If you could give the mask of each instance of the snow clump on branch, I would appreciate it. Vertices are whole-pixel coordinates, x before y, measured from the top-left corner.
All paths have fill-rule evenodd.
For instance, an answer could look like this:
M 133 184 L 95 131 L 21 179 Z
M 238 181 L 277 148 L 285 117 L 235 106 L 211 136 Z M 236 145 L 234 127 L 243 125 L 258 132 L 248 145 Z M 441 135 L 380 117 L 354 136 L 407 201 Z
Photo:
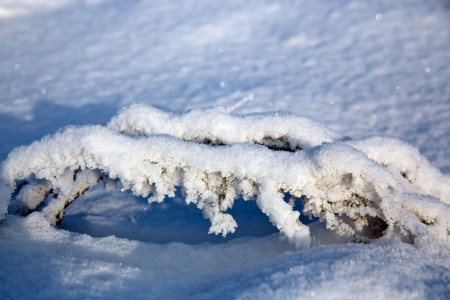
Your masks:
M 153 107 L 141 104 L 131 106 L 120 111 L 117 116 L 113 117 L 107 126 L 111 129 L 126 134 L 140 136 L 155 134 L 168 134 L 184 140 L 204 143 L 210 145 L 221 145 L 235 143 L 260 144 L 276 150 L 305 150 L 323 143 L 342 139 L 338 134 L 313 121 L 291 114 L 280 112 L 240 115 L 232 115 L 227 108 L 219 107 L 204 108 L 192 110 L 182 115 L 172 114 Z
M 450 220 L 450 207 L 448 203 L 448 178 L 430 165 L 414 148 L 392 139 L 374 138 L 358 141 L 341 142 L 338 135 L 318 124 L 297 116 L 268 114 L 232 115 L 228 109 L 218 108 L 195 110 L 182 115 L 174 115 L 143 105 L 122 110 L 106 127 L 98 126 L 70 127 L 25 147 L 15 149 L 1 167 L 0 202 L 0 218 L 4 218 L 13 192 L 19 190 L 13 207 L 24 214 L 36 210 L 47 198 L 51 199 L 42 212 L 51 223 L 56 223 L 62 219 L 66 207 L 87 190 L 99 182 L 119 181 L 124 189 L 130 189 L 135 195 L 149 197 L 149 202 L 162 202 L 166 196 L 173 197 L 177 187 L 181 187 L 188 203 L 194 203 L 211 222 L 210 233 L 226 235 L 235 231 L 237 227 L 236 220 L 225 211 L 233 206 L 235 199 L 241 196 L 246 200 L 255 199 L 259 208 L 288 240 L 300 248 L 310 247 L 311 240 L 308 227 L 299 221 L 300 212 L 293 209 L 293 205 L 284 201 L 285 193 L 303 201 L 305 214 L 320 218 L 328 228 L 357 241 L 366 241 L 383 236 L 400 238 L 420 245 L 437 239 L 449 244 Z M 432 189 L 429 182 L 435 182 Z
M 296 115 L 283 113 L 269 113 L 242 115 L 234 115 L 229 112 L 249 99 L 245 98 L 232 108 L 215 107 L 196 109 L 180 115 L 169 113 L 147 105 L 142 104 L 132 105 L 121 110 L 107 125 L 111 129 L 131 136 L 144 136 L 154 134 L 168 134 L 184 140 L 198 142 L 210 145 L 222 145 L 236 143 L 259 144 L 277 150 L 297 151 L 308 149 L 326 142 L 343 141 L 342 137 L 335 132 L 305 118 Z M 396 139 L 383 137 L 370 137 L 356 141 L 346 141 L 346 143 L 363 152 L 369 157 L 387 168 L 401 180 L 406 180 L 417 188 L 419 192 L 436 197 L 450 205 L 450 178 L 431 165 L 425 157 L 419 154 L 417 149 Z

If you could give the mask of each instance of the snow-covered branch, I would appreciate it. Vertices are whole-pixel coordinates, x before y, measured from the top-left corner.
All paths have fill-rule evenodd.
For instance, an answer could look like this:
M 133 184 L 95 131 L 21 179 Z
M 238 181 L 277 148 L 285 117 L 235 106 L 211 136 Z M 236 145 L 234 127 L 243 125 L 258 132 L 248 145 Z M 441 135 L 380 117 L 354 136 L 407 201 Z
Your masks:
M 393 174 L 399 178 L 399 180 L 404 179 L 411 183 L 414 187 L 418 189 L 418 192 L 430 195 L 440 199 L 450 205 L 450 177 L 443 174 L 436 168 L 423 156 L 419 152 L 416 148 L 397 139 L 376 136 L 359 140 L 347 141 L 348 144 L 365 153 L 369 157 L 387 168 Z
M 169 113 L 147 105 L 139 104 L 123 109 L 109 122 L 108 127 L 113 130 L 126 134 L 139 136 L 155 134 L 167 134 L 184 140 L 198 142 L 211 145 L 221 145 L 235 143 L 262 144 L 276 150 L 297 150 L 308 149 L 326 142 L 336 141 L 341 139 L 338 134 L 315 122 L 292 114 L 278 112 L 243 115 L 235 115 L 230 113 L 230 109 L 222 107 L 216 107 L 196 109 L 180 115 Z
M 150 197 L 149 201 L 162 202 L 166 196 L 173 197 L 177 187 L 182 187 L 187 203 L 194 203 L 211 222 L 210 232 L 225 235 L 235 231 L 237 225 L 232 216 L 226 213 L 237 197 L 242 196 L 246 199 L 255 199 L 259 207 L 287 239 L 299 247 L 308 247 L 310 243 L 309 228 L 298 220 L 300 213 L 283 200 L 284 193 L 288 193 L 304 202 L 304 212 L 325 221 L 328 228 L 335 230 L 340 234 L 359 240 L 368 240 L 382 236 L 401 236 L 412 241 L 439 239 L 448 243 L 450 227 L 450 206 L 436 198 L 424 195 L 406 180 L 401 180 L 389 170 L 352 146 L 341 142 L 326 143 L 315 147 L 305 139 L 295 144 L 310 150 L 294 152 L 274 151 L 260 145 L 236 144 L 225 146 L 213 146 L 185 141 L 166 135 L 151 135 L 147 137 L 131 137 L 100 126 L 70 127 L 56 134 L 13 151 L 3 165 L 1 171 L 0 201 L 1 217 L 5 216 L 7 206 L 19 180 L 36 178 L 41 186 L 19 194 L 36 194 L 38 199 L 29 209 L 39 205 L 49 192 L 54 194 L 44 212 L 51 222 L 57 222 L 62 216 L 64 208 L 79 195 L 99 181 L 115 179 L 120 181 L 124 189 L 129 189 L 136 195 Z
M 204 108 L 192 110 L 184 114 L 172 114 L 143 104 L 133 105 L 123 109 L 109 122 L 108 127 L 116 131 L 130 135 L 144 136 L 154 134 L 168 134 L 187 141 L 193 141 L 211 145 L 223 145 L 235 143 L 260 144 L 276 150 L 298 151 L 311 148 L 326 142 L 341 141 L 342 137 L 321 125 L 305 118 L 290 114 L 280 113 L 271 113 L 240 115 L 231 114 L 232 110 L 252 99 L 248 97 L 230 108 L 218 107 Z M 417 188 L 419 192 L 436 197 L 450 204 L 450 178 L 431 165 L 425 157 L 419 154 L 417 149 L 396 139 L 381 137 L 372 137 L 361 140 L 345 142 L 365 153 L 372 159 L 386 167 L 401 180 L 406 180 Z

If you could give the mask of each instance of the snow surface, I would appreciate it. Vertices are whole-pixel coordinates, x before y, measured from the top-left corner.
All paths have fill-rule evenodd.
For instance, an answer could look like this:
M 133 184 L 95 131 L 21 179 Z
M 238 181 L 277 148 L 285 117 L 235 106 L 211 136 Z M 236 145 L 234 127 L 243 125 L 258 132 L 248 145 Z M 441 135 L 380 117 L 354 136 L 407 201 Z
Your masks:
M 256 99 L 241 108 L 239 112 L 289 111 L 324 124 L 343 136 L 357 138 L 375 134 L 398 138 L 414 146 L 444 173 L 450 173 L 450 5 L 446 0 L 355 1 L 207 1 L 91 1 L 0 0 L 0 156 L 3 160 L 14 147 L 31 142 L 68 124 L 106 123 L 123 104 L 141 102 L 178 113 L 194 108 L 216 105 L 228 106 L 251 93 Z M 126 193 L 106 193 L 96 189 L 72 204 L 58 230 L 51 227 L 41 214 L 35 213 L 26 218 L 9 215 L 0 226 L 0 295 L 4 298 L 186 298 L 299 298 L 344 299 L 352 298 L 447 299 L 450 293 L 450 254 L 444 250 L 430 253 L 407 244 L 386 241 L 373 244 L 345 244 L 325 231 L 317 222 L 309 225 L 319 247 L 298 251 L 279 239 L 275 229 L 251 201 L 238 200 L 233 209 L 240 229 L 226 238 L 207 235 L 209 224 L 192 205 L 186 205 L 180 195 L 161 204 L 148 205 L 145 200 Z
M 358 244 L 323 246 L 303 251 L 295 251 L 284 243 L 280 243 L 277 236 L 271 235 L 261 238 L 248 237 L 234 240 L 225 244 L 202 244 L 192 245 L 180 243 L 163 244 L 145 243 L 112 237 L 95 238 L 52 228 L 37 212 L 26 218 L 11 217 L 0 229 L 2 244 L 0 251 L 2 262 L 0 287 L 5 298 L 17 299 L 25 297 L 40 298 L 131 298 L 178 299 L 184 298 L 209 299 L 241 298 L 246 299 L 300 298 L 337 299 L 360 298 L 380 299 L 394 297 L 400 299 L 444 299 L 448 295 L 449 265 L 448 256 L 430 256 L 407 244 L 393 243 L 373 245 Z M 12 263 L 21 261 L 22 267 Z

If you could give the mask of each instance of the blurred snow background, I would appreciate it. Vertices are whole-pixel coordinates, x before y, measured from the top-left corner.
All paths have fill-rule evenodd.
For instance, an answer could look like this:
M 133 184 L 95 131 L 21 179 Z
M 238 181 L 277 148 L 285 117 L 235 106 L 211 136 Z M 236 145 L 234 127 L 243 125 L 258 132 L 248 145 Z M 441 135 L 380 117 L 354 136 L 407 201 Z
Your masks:
M 240 112 L 284 110 L 300 114 L 351 137 L 379 134 L 399 138 L 417 147 L 436 166 L 446 173 L 450 171 L 450 2 L 446 0 L 314 1 L 260 0 L 198 1 L 0 0 L 0 161 L 15 147 L 27 143 L 68 124 L 106 123 L 119 107 L 130 103 L 141 102 L 176 112 L 203 106 L 228 105 L 252 92 L 256 100 L 243 107 Z M 236 208 L 242 215 L 236 235 L 224 240 L 206 235 L 208 224 L 196 210 L 185 206 L 179 197 L 159 206 L 147 207 L 145 200 L 121 194 L 105 194 L 96 190 L 73 205 L 62 225 L 73 233 L 46 227 L 38 217 L 24 219 L 11 216 L 0 228 L 0 256 L 5 263 L 0 264 L 0 294 L 10 298 L 31 297 L 46 298 L 67 297 L 74 298 L 134 295 L 138 297 L 207 297 L 279 298 L 292 297 L 345 298 L 349 296 L 445 299 L 449 294 L 450 265 L 446 256 L 430 257 L 405 244 L 329 246 L 298 252 L 277 240 L 274 229 L 256 208 L 246 203 Z M 86 233 L 94 237 L 112 234 L 122 238 L 93 238 L 73 232 Z

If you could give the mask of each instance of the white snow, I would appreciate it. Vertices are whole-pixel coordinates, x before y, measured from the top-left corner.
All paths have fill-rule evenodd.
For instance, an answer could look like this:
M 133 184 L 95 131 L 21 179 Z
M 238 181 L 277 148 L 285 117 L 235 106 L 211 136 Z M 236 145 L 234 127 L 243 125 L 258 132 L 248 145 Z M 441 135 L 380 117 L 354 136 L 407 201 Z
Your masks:
M 287 299 L 310 298 L 329 299 L 360 298 L 383 299 L 393 297 L 400 299 L 444 299 L 448 295 L 449 267 L 449 254 L 430 255 L 407 244 L 393 242 L 369 245 L 355 244 L 322 246 L 302 251 L 295 251 L 273 235 L 260 238 L 249 237 L 234 240 L 225 244 L 204 244 L 192 245 L 179 243 L 159 244 L 138 242 L 112 237 L 96 238 L 51 227 L 40 214 L 34 213 L 27 218 L 10 217 L 0 229 L 2 244 L 0 251 L 2 259 L 0 288 L 4 296 L 11 298 L 120 298 L 131 297 L 135 299 L 162 298 L 179 299 L 183 298 L 210 299 L 220 298 L 269 299 Z M 22 266 L 13 263 L 21 261 Z
M 116 131 L 130 135 L 139 136 L 155 134 L 166 134 L 186 140 L 215 145 L 223 145 L 235 143 L 260 144 L 278 150 L 290 150 L 295 151 L 307 149 L 323 143 L 344 140 L 339 135 L 319 124 L 298 116 L 281 113 L 272 113 L 243 115 L 231 114 L 234 110 L 239 108 L 251 99 L 249 95 L 230 108 L 216 107 L 201 109 L 194 109 L 184 114 L 174 115 L 146 105 L 134 105 L 123 109 L 108 122 L 108 127 Z M 348 141 L 347 143 L 366 154 L 372 159 L 389 169 L 393 174 L 406 179 L 425 193 L 441 199 L 446 203 L 450 203 L 450 177 L 444 175 L 430 164 L 426 158 L 420 155 L 417 149 L 396 139 L 375 136 L 359 140 Z
M 240 102 L 228 108 L 218 107 L 195 109 L 181 115 L 175 115 L 144 105 L 134 105 L 122 110 L 108 123 L 108 127 L 118 132 L 133 135 L 168 134 L 189 141 L 198 141 L 213 144 L 248 143 L 262 144 L 270 147 L 292 149 L 307 149 L 328 142 L 340 139 L 339 135 L 321 125 L 302 117 L 276 112 L 261 114 L 239 115 L 229 114 L 240 107 Z
M 276 152 L 263 147 L 238 143 L 228 146 L 215 147 L 182 141 L 168 135 L 152 135 L 142 138 L 131 138 L 99 126 L 71 127 L 52 136 L 47 136 L 27 147 L 21 147 L 12 152 L 1 167 L 0 178 L 14 193 L 17 180 L 27 180 L 31 176 L 47 181 L 42 185 L 47 194 L 52 190 L 55 198 L 42 210 L 52 224 L 62 219 L 64 208 L 103 177 L 119 181 L 124 189 L 130 189 L 136 196 L 149 197 L 149 202 L 162 202 L 166 196 L 175 197 L 176 186 L 182 186 L 187 204 L 194 203 L 211 222 L 210 233 L 226 235 L 235 232 L 237 225 L 233 217 L 225 211 L 232 207 L 236 198 L 256 199 L 259 208 L 288 240 L 300 248 L 310 247 L 309 228 L 297 221 L 301 214 L 284 201 L 284 193 L 303 199 L 305 213 L 318 217 L 327 223 L 327 228 L 336 230 L 339 235 L 361 238 L 371 238 L 378 229 L 371 224 L 375 218 L 386 224 L 383 235 L 394 236 L 398 231 L 416 243 L 434 243 L 428 231 L 443 242 L 450 244 L 450 205 L 443 201 L 418 193 L 416 187 L 400 179 L 356 149 L 343 143 L 326 143 L 304 151 L 294 153 Z M 450 179 L 433 168 L 437 181 L 429 172 L 427 180 L 433 183 L 437 191 L 441 191 L 438 180 L 443 181 L 444 193 Z M 40 188 L 28 207 L 35 207 L 46 199 Z M 11 191 L 7 192 L 0 200 L 9 202 Z M 342 214 L 353 221 L 354 229 L 343 219 Z M 203 131 L 188 129 L 194 136 Z M 370 141 L 364 140 L 366 147 L 372 148 Z M 260 132 L 267 127 L 249 129 Z M 310 130 L 306 137 L 318 135 Z M 19 202 L 26 202 L 27 198 L 19 196 Z M 263 118 L 254 124 L 264 123 L 267 119 Z M 220 120 L 217 124 L 228 125 L 226 121 Z M 246 126 L 241 126 L 241 132 L 246 133 Z M 210 114 L 210 119 L 216 119 L 215 114 Z M 176 123 L 165 118 L 161 121 Z M 380 161 L 386 161 L 382 155 Z M 219 134 L 216 138 L 223 140 Z M 366 229 L 373 232 L 365 233 Z
M 109 0 L 60 0 L 56 1 L 40 0 L 0 0 L 0 19 L 5 18 L 12 18 L 25 15 L 33 15 L 33 14 L 49 12 L 62 8 L 73 3 L 83 3 L 86 5 L 99 5 Z
M 185 146 L 197 153 L 182 160 L 205 168 L 240 161 L 235 169 L 274 175 L 264 192 L 288 204 L 270 183 L 295 181 L 290 174 L 301 179 L 315 178 L 308 191 L 331 201 L 333 210 L 349 209 L 336 204 L 349 178 L 339 171 L 353 171 L 352 187 L 373 196 L 368 183 L 386 187 L 378 190 L 387 201 L 373 201 L 388 221 L 402 220 L 388 235 L 369 244 L 355 244 L 327 229 L 325 224 L 301 214 L 299 219 L 308 229 L 312 248 L 299 250 L 279 237 L 278 231 L 260 209 L 272 210 L 270 200 L 224 202 L 227 212 L 214 220 L 214 210 L 204 211 L 213 221 L 213 228 L 196 207 L 196 201 L 162 183 L 171 178 L 152 177 L 161 183 L 161 193 L 170 192 L 175 198 L 152 204 L 128 191 L 118 181 L 102 177 L 96 171 L 60 170 L 52 181 L 41 181 L 36 175 L 16 183 L 19 191 L 11 195 L 11 187 L 0 182 L 0 212 L 9 212 L 0 224 L 0 299 L 161 298 L 227 299 L 232 298 L 257 299 L 447 299 L 450 292 L 450 252 L 437 240 L 447 238 L 450 158 L 450 6 L 443 0 L 298 1 L 236 0 L 222 1 L 14 0 L 0 0 L 0 160 L 5 160 L 12 149 L 53 134 L 35 145 L 58 144 L 56 148 L 32 152 L 34 145 L 18 150 L 8 159 L 20 170 L 32 173 L 51 172 L 63 160 L 71 167 L 84 153 L 75 153 L 72 158 L 59 155 L 77 149 L 100 155 L 90 162 L 116 170 L 122 178 L 141 178 L 120 167 L 140 161 L 124 149 L 147 148 L 155 140 L 166 140 L 165 158 L 181 153 Z M 101 133 L 118 141 L 113 148 L 104 147 L 112 140 L 92 135 L 90 139 L 78 139 L 81 129 L 71 128 L 52 134 L 65 125 L 106 124 L 121 107 L 125 106 Z M 294 153 L 268 150 L 259 145 L 234 145 L 202 151 L 211 147 L 165 137 L 144 137 L 156 132 L 170 134 L 195 143 L 226 144 L 241 142 L 298 151 Z M 54 228 L 48 220 L 78 193 L 102 179 L 68 207 L 61 223 Z M 421 236 L 413 245 L 399 239 L 402 226 Z M 231 215 L 238 226 L 225 227 L 226 238 L 209 233 L 232 224 Z M 256 194 L 250 181 L 241 181 L 238 188 Z M 234 102 L 253 94 L 254 101 L 234 107 Z M 313 200 L 305 209 L 313 211 L 325 201 Z M 290 211 L 302 211 L 300 201 L 291 202 Z M 218 174 L 207 177 L 210 182 L 220 182 Z M 244 148 L 251 158 L 236 157 Z M 289 166 L 292 156 L 304 162 Z M 48 190 L 49 182 L 65 192 Z M 27 213 L 37 208 L 38 212 L 22 217 L 15 212 Z M 289 171 L 300 165 L 305 173 Z M 353 229 L 364 226 L 363 220 L 358 220 Z M 10 183 L 27 172 L 11 176 Z M 192 178 L 190 182 L 203 182 L 203 178 Z M 133 119 L 124 115 L 134 109 Z M 57 143 L 54 137 L 67 135 Z M 159 114 L 161 119 L 148 119 Z

